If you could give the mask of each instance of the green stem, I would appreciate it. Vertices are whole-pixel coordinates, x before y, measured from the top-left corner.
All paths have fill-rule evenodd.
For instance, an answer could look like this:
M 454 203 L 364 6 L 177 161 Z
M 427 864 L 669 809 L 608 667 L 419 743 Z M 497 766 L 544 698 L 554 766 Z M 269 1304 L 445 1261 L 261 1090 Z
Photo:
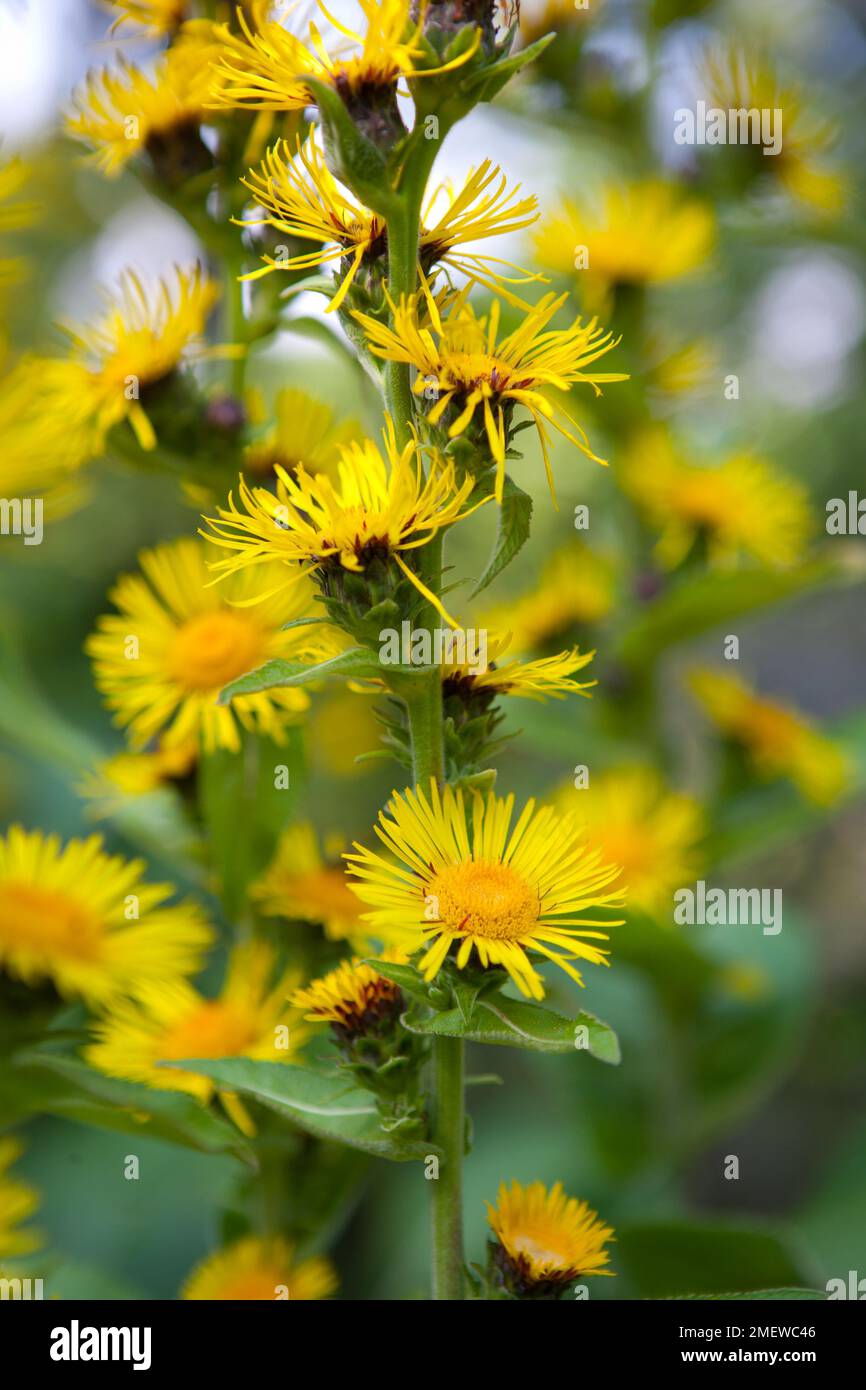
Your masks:
M 462 1166 L 464 1147 L 464 1045 L 461 1038 L 436 1037 L 433 1041 L 433 1075 L 431 1137 L 442 1152 L 438 1177 L 432 1183 L 433 1299 L 438 1300 L 463 1300 L 465 1296 L 462 1218 Z
M 227 343 L 248 346 L 248 326 L 244 311 L 243 294 L 243 285 L 239 278 L 242 270 L 242 257 L 233 255 L 227 259 L 225 267 L 225 297 L 224 306 Z M 229 384 L 232 394 L 239 400 L 243 400 L 245 388 L 247 360 L 247 351 L 240 356 L 230 360 Z

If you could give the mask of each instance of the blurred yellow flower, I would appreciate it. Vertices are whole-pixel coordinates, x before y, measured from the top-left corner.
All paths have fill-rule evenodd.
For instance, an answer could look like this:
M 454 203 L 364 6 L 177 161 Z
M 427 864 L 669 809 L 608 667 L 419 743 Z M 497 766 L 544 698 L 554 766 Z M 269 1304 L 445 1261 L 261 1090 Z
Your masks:
M 337 1277 L 329 1261 L 322 1257 L 314 1257 L 297 1262 L 292 1246 L 280 1238 L 269 1239 L 247 1236 L 216 1252 L 200 1263 L 188 1278 L 181 1295 L 184 1300 L 213 1301 L 308 1301 L 325 1299 L 337 1289 Z
M 336 479 L 341 450 L 362 433 L 360 422 L 352 417 L 338 422 L 330 405 L 299 388 L 284 388 L 277 392 L 274 408 L 275 421 L 254 439 L 244 451 L 245 470 L 257 477 L 272 478 L 278 465 L 288 472 L 292 472 L 302 465 L 309 474 L 326 473 Z M 263 402 L 256 398 L 252 414 L 260 416 L 265 412 Z
M 369 936 L 361 921 L 361 908 L 357 898 L 348 887 L 345 868 L 340 860 L 332 861 L 322 854 L 314 828 L 309 823 L 300 823 L 288 828 L 281 834 L 273 860 L 251 889 L 251 898 L 266 915 L 321 925 L 330 940 L 351 940 L 358 950 L 365 948 Z
M 102 1003 L 195 972 L 213 935 L 200 909 L 193 903 L 165 906 L 174 891 L 171 885 L 144 883 L 144 862 L 105 854 L 101 836 L 69 841 L 63 848 L 58 837 L 13 826 L 0 842 L 0 966 L 30 986 L 49 979 L 63 996 L 82 996 L 90 1003 Z
M 243 278 L 256 279 L 275 271 L 307 270 L 337 262 L 340 282 L 326 312 L 337 311 L 355 280 L 372 264 L 386 265 L 387 233 L 385 219 L 361 205 L 331 174 L 325 162 L 322 146 L 314 128 L 303 146 L 299 139 L 294 153 L 286 140 L 267 151 L 260 169 L 242 180 L 264 217 L 257 212 L 239 224 L 249 226 L 269 226 L 287 235 L 315 244 L 311 250 L 286 258 L 263 254 L 264 266 Z M 511 189 L 498 167 L 489 159 L 470 172 L 460 188 L 447 183 L 436 186 L 427 201 L 419 239 L 419 263 L 424 274 L 442 264 L 506 293 L 494 266 L 508 264 L 493 258 L 456 251 L 465 244 L 525 227 L 538 218 L 536 198 L 519 198 L 519 188 Z
M 603 621 L 613 608 L 616 589 L 614 566 L 608 556 L 592 550 L 581 542 L 574 540 L 551 555 L 542 568 L 538 586 L 527 593 L 488 611 L 481 625 L 490 629 L 511 632 L 514 649 L 536 650 L 561 637 L 576 625 L 592 625 Z
M 579 694 L 588 698 L 597 681 L 579 682 L 573 677 L 591 662 L 595 652 L 581 653 L 577 647 L 548 657 L 527 661 L 504 656 L 510 643 L 508 637 L 487 636 L 487 661 L 482 661 L 469 649 L 461 656 L 443 660 L 442 673 L 444 693 L 458 692 L 468 699 L 488 696 L 490 701 L 501 696 L 521 697 L 542 701 L 548 698 L 562 699 L 569 694 Z
M 36 219 L 38 211 L 37 204 L 31 200 L 21 199 L 19 195 L 31 176 L 31 166 L 18 157 L 0 164 L 0 234 L 22 230 L 32 225 Z M 0 258 L 0 288 L 19 279 L 25 271 L 25 262 L 20 259 Z
M 545 268 L 578 277 L 586 292 L 586 302 L 594 308 L 608 308 L 610 292 L 618 286 L 644 286 L 668 283 L 696 271 L 710 259 L 715 237 L 715 223 L 712 208 L 658 178 L 610 184 L 601 189 L 594 200 L 589 194 L 583 207 L 566 198 L 558 212 L 547 216 L 534 237 L 538 260 Z
M 23 1146 L 12 1137 L 1 1137 L 0 1142 L 0 1258 L 13 1258 L 30 1253 L 43 1244 L 40 1234 L 32 1228 L 26 1229 L 22 1227 L 39 1207 L 39 1196 L 34 1188 L 10 1174 L 10 1169 L 23 1152 Z
M 173 783 L 179 783 L 191 776 L 198 762 L 199 748 L 198 739 L 190 739 L 181 745 L 166 745 L 160 739 L 154 748 L 138 752 L 122 752 L 100 763 L 91 777 L 86 780 L 80 790 L 82 795 L 96 797 L 104 794 L 108 785 L 131 797 L 145 795 Z
M 613 1271 L 606 1268 L 610 1257 L 606 1244 L 614 1239 L 614 1233 L 586 1203 L 566 1196 L 560 1181 L 548 1189 L 539 1181 L 525 1187 L 515 1180 L 510 1188 L 500 1184 L 496 1207 L 487 1202 L 488 1220 L 497 1242 L 496 1263 L 507 1288 L 519 1297 L 554 1297 L 580 1277 L 591 1275 L 613 1275 Z
M 696 879 L 700 866 L 699 844 L 705 829 L 703 812 L 696 799 L 671 789 L 653 768 L 634 764 L 593 775 L 588 787 L 578 790 L 569 784 L 558 793 L 553 804 L 561 811 L 575 813 L 584 828 L 588 847 L 601 853 L 603 861 L 619 865 L 628 888 L 628 906 L 654 915 L 672 911 L 674 890 Z
M 719 731 L 742 747 L 757 774 L 766 779 L 783 776 L 790 779 L 805 798 L 820 805 L 828 805 L 840 798 L 850 781 L 850 767 L 847 757 L 837 744 L 814 728 L 804 716 L 782 703 L 758 695 L 736 676 L 703 667 L 692 672 L 689 683 L 694 694 Z
M 800 483 L 775 472 L 765 460 L 748 451 L 732 453 L 713 466 L 687 459 L 664 428 L 648 429 L 633 441 L 622 461 L 619 476 L 624 490 L 635 500 L 651 524 L 662 531 L 655 550 L 659 564 L 668 569 L 682 563 L 698 540 L 704 543 L 710 564 L 730 567 L 745 558 L 770 567 L 795 566 L 803 557 L 812 525 L 807 493 Z
M 112 32 L 119 30 L 126 24 L 137 26 L 143 35 L 158 36 L 170 36 L 174 34 L 189 15 L 191 8 L 191 0 L 106 0 L 110 7 L 116 11 L 120 11 L 112 26 Z
M 277 1062 L 295 1061 L 310 1032 L 287 1001 L 288 992 L 299 983 L 293 969 L 276 971 L 276 953 L 264 942 L 251 942 L 233 948 L 220 995 L 208 999 L 185 980 L 171 980 L 141 987 L 135 1000 L 116 1000 L 94 1026 L 95 1041 L 84 1050 L 85 1060 L 105 1074 L 167 1090 L 189 1093 L 206 1105 L 218 1090 L 217 1084 L 199 1073 L 158 1064 L 193 1059 L 240 1057 Z M 219 1092 L 226 1109 L 245 1134 L 252 1129 L 246 1110 L 233 1093 Z
M 345 857 L 356 880 L 352 890 L 374 909 L 364 914 L 372 934 L 411 950 L 429 946 L 418 967 L 432 981 L 452 949 L 458 970 L 467 966 L 474 948 L 483 967 L 503 967 L 524 996 L 544 998 L 543 980 L 530 961 L 530 950 L 553 961 L 581 986 L 584 981 L 570 962 L 579 957 L 593 964 L 607 964 L 607 950 L 591 942 L 608 940 L 605 928 L 622 923 L 576 914 L 623 906 L 624 890 L 610 886 L 620 873 L 615 866 L 601 864 L 599 853 L 585 849 L 575 819 L 528 801 L 512 830 L 514 797 L 473 794 L 467 804 L 462 791 L 447 785 L 442 792 L 432 780 L 428 793 L 417 788 L 393 795 L 375 830 L 390 857 L 386 858 L 357 844 Z
M 288 576 L 280 565 L 265 568 L 255 584 L 250 573 L 237 574 L 216 590 L 206 561 L 207 546 L 193 539 L 181 539 L 140 554 L 141 574 L 121 576 L 110 595 L 119 613 L 103 616 L 85 646 L 93 661 L 95 682 L 120 726 L 127 727 L 133 747 L 141 748 L 159 734 L 167 751 L 200 736 L 207 752 L 221 747 L 237 752 L 241 743 L 238 725 L 282 742 L 284 725 L 309 707 L 309 697 L 303 689 L 281 687 L 234 698 L 229 705 L 216 704 L 223 686 L 275 657 L 313 665 L 338 650 L 329 630 L 319 625 L 284 626 L 305 615 L 311 605 L 311 589 L 302 576 Z
M 486 446 L 497 466 L 496 497 L 502 501 L 508 450 L 514 433 L 512 418 L 516 406 L 528 410 L 539 437 L 552 496 L 556 500 L 550 463 L 548 426 L 552 426 L 591 459 L 603 463 L 591 450 L 585 433 L 559 401 L 555 408 L 547 397 L 551 389 L 565 393 L 573 382 L 587 384 L 600 396 L 602 384 L 628 379 L 623 373 L 599 373 L 589 369 L 618 343 L 593 320 L 585 324 L 577 317 L 568 329 L 549 329 L 552 320 L 569 296 L 546 295 L 533 307 L 526 310 L 517 329 L 499 338 L 500 302 L 494 298 L 489 315 L 478 317 L 463 291 L 453 299 L 444 317 L 435 299 L 425 285 L 423 299 L 417 294 L 393 306 L 393 329 L 369 315 L 355 312 L 374 354 L 386 360 L 407 363 L 417 371 L 413 389 L 421 396 L 434 384 L 439 398 L 426 415 L 431 425 L 444 424 L 451 440 L 465 433 L 478 414 Z M 431 329 L 421 324 L 422 305 L 430 315 Z

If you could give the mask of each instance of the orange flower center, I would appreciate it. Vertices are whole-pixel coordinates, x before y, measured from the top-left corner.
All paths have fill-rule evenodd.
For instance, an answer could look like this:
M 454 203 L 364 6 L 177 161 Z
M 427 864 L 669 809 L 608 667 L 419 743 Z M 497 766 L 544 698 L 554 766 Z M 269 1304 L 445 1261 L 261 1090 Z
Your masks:
M 261 629 L 244 613 L 223 609 L 218 609 L 190 619 L 179 628 L 173 642 L 168 661 L 171 673 L 185 689 L 192 692 L 216 690 L 261 664 L 264 655 Z
M 444 866 L 432 879 L 427 892 L 438 904 L 438 919 L 448 930 L 493 939 L 516 940 L 531 933 L 538 920 L 539 906 L 537 891 L 509 864 L 469 861 L 464 863 Z
M 90 908 L 63 893 L 24 883 L 8 882 L 0 886 L 0 949 L 25 949 L 34 953 L 91 961 L 98 959 L 102 945 L 103 923 Z
M 185 1058 L 217 1058 L 238 1055 L 255 1040 L 255 1031 L 251 1026 L 249 1018 L 236 1009 L 221 1001 L 207 1001 L 194 1009 L 168 1032 L 159 1046 L 160 1060 L 181 1060 Z

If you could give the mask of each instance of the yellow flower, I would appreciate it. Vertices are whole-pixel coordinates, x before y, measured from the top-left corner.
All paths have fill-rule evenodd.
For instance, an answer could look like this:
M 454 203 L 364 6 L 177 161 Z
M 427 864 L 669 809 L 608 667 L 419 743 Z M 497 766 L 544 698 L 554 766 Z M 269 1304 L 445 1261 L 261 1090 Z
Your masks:
M 21 230 L 30 226 L 36 220 L 37 206 L 32 200 L 22 200 L 18 196 L 31 175 L 31 167 L 18 157 L 0 165 L 0 234 Z M 24 269 L 24 263 L 19 259 L 0 259 L 0 287 L 20 279 Z
M 1 1137 L 0 1142 L 0 1258 L 15 1257 L 30 1253 L 42 1245 L 42 1237 L 33 1229 L 20 1229 L 39 1207 L 39 1199 L 35 1190 L 28 1184 L 10 1175 L 10 1168 L 23 1152 L 22 1146 L 13 1137 Z
M 623 905 L 624 892 L 619 888 L 608 889 L 620 870 L 600 863 L 599 853 L 585 849 L 574 816 L 560 816 L 550 807 L 537 808 L 530 799 L 511 830 L 515 799 L 473 794 L 468 806 L 461 791 L 447 785 L 442 793 L 432 781 L 428 797 L 420 788 L 394 794 L 375 831 L 391 857 L 387 859 L 359 845 L 346 856 L 355 877 L 354 892 L 375 910 L 363 914 L 373 934 L 405 947 L 429 945 L 419 965 L 426 979 L 433 980 L 453 946 L 458 969 L 466 967 L 474 948 L 484 967 L 504 967 L 522 993 L 540 1000 L 544 995 L 542 978 L 532 966 L 529 950 L 555 962 L 578 984 L 584 983 L 570 961 L 581 958 L 595 964 L 606 963 L 607 951 L 592 941 L 607 941 L 607 932 L 594 929 L 622 923 L 576 915 Z
M 337 1277 L 329 1261 L 322 1257 L 314 1257 L 297 1262 L 292 1246 L 280 1238 L 267 1239 L 247 1236 L 216 1252 L 200 1263 L 188 1278 L 181 1295 L 184 1300 L 213 1301 L 308 1301 L 326 1299 L 337 1289 Z
M 174 891 L 171 885 L 143 883 L 144 863 L 105 854 L 100 836 L 70 841 L 62 849 L 59 837 L 12 826 L 0 844 L 0 966 L 29 985 L 51 980 L 63 996 L 79 995 L 96 1004 L 195 972 L 213 935 L 198 907 L 191 903 L 165 906 Z
M 615 577 L 611 560 L 574 540 L 567 546 L 555 551 L 543 566 L 537 588 L 509 603 L 504 603 L 489 611 L 482 625 L 488 628 L 511 631 L 515 648 L 523 650 L 537 649 L 558 638 L 577 624 L 593 625 L 600 622 L 611 612 L 615 597 Z
M 376 89 L 395 89 L 397 81 L 444 72 L 470 61 L 480 41 L 480 29 L 473 45 L 453 63 L 428 67 L 429 54 L 420 41 L 421 24 L 411 20 L 412 0 L 358 0 L 367 25 L 363 36 L 341 24 L 319 0 L 318 8 L 336 30 L 361 50 L 348 56 L 331 57 L 314 22 L 309 23 L 309 45 L 283 27 L 278 20 L 255 15 L 252 27 L 241 10 L 237 16 L 242 33 L 234 36 L 226 26 L 219 26 L 221 54 L 217 69 L 218 84 L 212 98 L 214 105 L 272 110 L 300 110 L 316 102 L 304 78 L 313 78 L 330 83 L 350 107 L 355 100 L 375 100 Z
M 329 634 L 321 638 L 321 626 L 284 627 L 306 613 L 310 600 L 309 585 L 300 577 L 293 583 L 279 567 L 270 566 L 261 577 L 267 589 L 262 597 L 247 573 L 234 576 L 217 591 L 206 562 L 206 546 L 192 539 L 182 539 L 140 554 L 141 574 L 122 576 L 109 596 L 120 612 L 102 617 L 85 646 L 94 663 L 95 682 L 119 724 L 128 728 L 133 747 L 141 748 L 159 734 L 166 749 L 176 748 L 201 735 L 206 751 L 222 748 L 238 751 L 241 741 L 238 725 L 281 742 L 285 724 L 308 708 L 309 696 L 299 688 L 279 688 L 237 697 L 224 707 L 215 703 L 224 685 L 276 657 L 313 664 L 337 651 Z
M 291 1002 L 299 1009 L 307 1011 L 305 1016 L 308 1021 L 332 1024 L 337 1034 L 346 1040 L 392 1028 L 403 1007 L 401 990 L 372 966 L 354 958 L 342 963 L 323 977 L 292 993 Z M 393 949 L 383 953 L 382 959 L 403 963 L 408 959 L 402 951 Z
M 213 82 L 211 65 L 217 53 L 213 26 L 196 22 L 186 27 L 177 41 L 157 59 L 148 73 L 119 55 L 116 68 L 104 68 L 89 74 L 84 84 L 73 94 L 73 110 L 66 116 L 66 133 L 92 147 L 92 160 L 106 176 L 116 178 L 135 155 L 146 151 L 158 172 L 166 172 L 175 183 L 210 168 L 213 161 L 199 134 L 199 126 L 208 119 L 208 103 Z
M 82 795 L 95 796 L 104 792 L 106 784 L 131 797 L 146 795 L 172 783 L 182 782 L 192 775 L 198 761 L 199 748 L 197 740 L 191 738 L 181 745 L 166 745 L 160 740 L 153 749 L 137 752 L 123 752 L 99 764 L 94 777 L 86 781 L 81 789 Z
M 509 1188 L 500 1184 L 496 1207 L 487 1202 L 488 1220 L 497 1242 L 496 1261 L 508 1289 L 520 1297 L 556 1297 L 579 1278 L 591 1275 L 614 1275 L 607 1267 L 610 1257 L 605 1245 L 614 1238 L 614 1233 L 585 1202 L 566 1196 L 559 1181 L 548 1190 L 540 1181 L 524 1187 L 515 1180 Z
M 242 181 L 264 213 L 247 219 L 240 225 L 269 226 L 286 235 L 314 244 L 313 249 L 285 259 L 265 254 L 263 267 L 242 278 L 254 279 L 278 270 L 297 271 L 338 263 L 340 281 L 327 312 L 339 309 L 353 283 L 370 265 L 384 265 L 387 245 L 385 220 L 362 205 L 332 177 L 314 130 L 302 147 L 299 139 L 294 160 L 287 140 L 268 150 L 260 169 Z M 419 243 L 419 264 L 425 274 L 440 263 L 464 273 L 473 281 L 501 287 L 501 278 L 494 272 L 495 258 L 455 252 L 463 244 L 522 228 L 538 217 L 535 197 L 518 198 L 519 189 L 508 190 L 506 177 L 487 159 L 470 173 L 460 190 L 444 184 L 433 190 L 427 206 Z
M 578 276 L 587 293 L 587 302 L 598 308 L 606 305 L 611 289 L 619 285 L 652 285 L 670 282 L 695 271 L 709 259 L 714 239 L 714 220 L 711 208 L 693 198 L 685 197 L 673 186 L 658 180 L 646 180 L 608 185 L 601 189 L 595 201 L 582 208 L 565 199 L 559 212 L 546 217 L 534 240 L 540 264 L 561 273 Z
M 79 461 L 103 453 L 110 429 L 127 419 L 142 449 L 156 448 L 156 436 L 146 409 L 148 391 L 176 371 L 193 351 L 200 351 L 206 323 L 219 291 L 196 267 L 189 273 L 178 269 L 174 287 L 163 281 L 151 292 L 133 271 L 123 272 L 118 295 L 108 298 L 105 315 L 96 324 L 63 328 L 72 343 L 68 359 L 35 359 L 30 367 L 39 388 L 38 402 L 48 438 L 54 438 L 57 418 L 62 419 Z
M 337 486 L 325 475 L 310 476 L 301 465 L 293 476 L 277 465 L 277 493 L 261 487 L 250 488 L 241 477 L 239 488 L 240 509 L 230 494 L 227 509 L 219 509 L 217 518 L 206 518 L 214 534 L 207 538 L 233 553 L 211 567 L 222 575 L 274 560 L 302 566 L 305 572 L 324 571 L 335 566 L 361 574 L 371 559 L 391 558 L 422 595 L 442 608 L 402 557 L 405 552 L 424 546 L 440 529 L 466 517 L 482 503 L 468 504 L 474 481 L 469 477 L 458 487 L 453 462 L 441 463 L 434 457 L 425 478 L 420 447 L 411 439 L 401 451 L 397 446 L 392 423 L 389 419 L 383 432 L 385 456 L 371 439 L 342 448 Z
M 264 942 L 253 942 L 233 948 L 219 997 L 207 998 L 186 981 L 174 980 L 141 987 L 135 1001 L 116 1000 L 94 1026 L 95 1041 L 85 1049 L 84 1056 L 91 1065 L 106 1074 L 164 1090 L 181 1091 L 207 1104 L 218 1090 L 215 1082 L 191 1070 L 159 1066 L 162 1062 L 239 1057 L 278 1062 L 293 1061 L 310 1032 L 287 1002 L 287 994 L 297 983 L 297 974 L 290 970 L 275 973 L 275 952 Z M 253 1130 L 245 1109 L 232 1093 L 219 1094 L 227 1110 L 246 1134 Z
M 54 520 L 68 513 L 82 500 L 83 492 L 76 472 L 89 455 L 72 429 L 69 416 L 45 407 L 45 380 L 40 359 L 27 357 L 20 360 L 0 381 L 0 437 L 4 441 L 0 463 L 0 496 L 8 498 L 41 498 L 44 503 L 44 521 Z
M 488 660 L 482 663 L 467 641 L 465 653 L 444 661 L 442 665 L 443 685 L 446 693 L 457 692 L 469 699 L 476 696 L 494 698 L 507 695 L 543 701 L 548 698 L 564 698 L 568 694 L 581 694 L 587 698 L 596 681 L 580 682 L 574 680 L 575 674 L 586 667 L 594 657 L 594 652 L 582 653 L 576 648 L 533 661 L 523 661 L 515 658 L 503 659 L 510 637 L 488 636 Z
M 266 915 L 323 925 L 326 937 L 332 940 L 350 940 L 363 950 L 367 936 L 360 919 L 361 911 L 358 901 L 347 885 L 344 865 L 326 860 L 319 847 L 315 831 L 309 823 L 300 823 L 287 829 L 281 834 L 272 863 L 251 889 L 251 897 Z
M 657 428 L 643 432 L 633 443 L 622 463 L 621 482 L 652 523 L 662 531 L 655 552 L 662 567 L 673 568 L 684 560 L 697 540 L 705 541 L 710 564 L 730 567 L 744 557 L 770 567 L 788 567 L 801 561 L 811 527 L 807 492 L 800 484 L 774 472 L 763 459 L 745 450 L 725 457 L 714 467 L 684 457 L 665 430 Z
M 673 891 L 696 878 L 699 871 L 698 845 L 704 831 L 704 816 L 696 799 L 669 788 L 655 770 L 638 764 L 594 775 L 588 788 L 577 791 L 570 784 L 557 795 L 554 803 L 561 811 L 575 811 L 585 829 L 588 847 L 600 851 L 603 861 L 619 865 L 628 887 L 628 905 L 654 915 L 671 908 Z
M 781 702 L 759 696 L 737 677 L 709 669 L 699 669 L 692 673 L 689 683 L 693 692 L 716 727 L 728 738 L 743 748 L 756 773 L 763 778 L 788 777 L 805 798 L 820 805 L 830 805 L 842 795 L 850 780 L 850 767 L 847 758 L 837 744 L 814 728 L 802 715 Z
M 283 388 L 276 395 L 274 424 L 259 435 L 244 451 L 244 461 L 247 471 L 258 477 L 273 477 L 277 464 L 290 473 L 302 465 L 311 474 L 326 473 L 336 478 L 341 448 L 361 433 L 360 423 L 353 418 L 337 422 L 331 406 L 298 388 Z M 255 400 L 253 413 L 258 414 L 262 409 L 261 402 Z
M 120 11 L 112 26 L 112 32 L 119 30 L 126 24 L 137 26 L 143 35 L 160 37 L 174 35 L 188 16 L 191 8 L 190 0 L 109 0 L 113 8 Z
M 848 193 L 848 181 L 826 160 L 836 136 L 835 124 L 811 104 L 803 88 L 782 81 L 767 56 L 750 53 L 735 43 L 716 46 L 707 53 L 700 76 L 707 93 L 707 105 L 725 110 L 780 110 L 782 114 L 781 148 L 774 157 L 753 159 L 753 165 L 763 173 L 777 176 L 792 196 L 820 214 L 832 216 L 842 212 Z M 736 149 L 746 157 L 753 156 L 759 147 L 748 145 L 745 150 Z
M 372 351 L 383 359 L 412 365 L 418 370 L 413 389 L 421 396 L 435 383 L 439 398 L 427 415 L 431 425 L 447 424 L 449 439 L 463 434 L 478 414 L 486 437 L 486 443 L 497 466 L 496 497 L 502 500 L 507 453 L 513 433 L 512 418 L 515 407 L 527 409 L 538 433 L 552 495 L 554 491 L 549 456 L 549 424 L 596 462 L 603 463 L 590 449 L 585 433 L 571 418 L 561 403 L 555 409 L 546 394 L 552 389 L 565 393 L 573 382 L 589 384 L 597 396 L 601 394 L 600 384 L 628 379 L 621 373 L 598 373 L 587 369 L 618 343 L 593 320 L 585 324 L 577 317 L 570 328 L 557 330 L 547 327 L 568 296 L 547 295 L 525 314 L 519 328 L 499 339 L 500 304 L 494 299 L 489 316 L 478 317 L 463 291 L 452 303 L 446 316 L 441 316 L 435 299 L 425 287 L 424 298 L 432 328 L 424 327 L 419 318 L 419 295 L 403 299 L 393 308 L 393 329 L 360 311 L 353 313 L 364 329 Z M 561 422 L 564 415 L 571 428 Z

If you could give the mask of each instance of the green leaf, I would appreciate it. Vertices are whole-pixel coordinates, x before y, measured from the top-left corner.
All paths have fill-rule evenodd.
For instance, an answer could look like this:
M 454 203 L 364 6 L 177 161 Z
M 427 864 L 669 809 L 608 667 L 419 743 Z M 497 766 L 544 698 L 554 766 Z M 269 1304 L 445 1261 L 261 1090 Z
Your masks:
M 496 540 L 491 557 L 473 592 L 472 598 L 484 590 L 515 557 L 529 537 L 533 503 L 531 497 L 521 489 L 506 475 Z
M 332 173 L 343 182 L 371 209 L 386 218 L 394 215 L 399 202 L 389 185 L 385 158 L 379 150 L 359 129 L 349 114 L 341 98 L 330 84 L 305 75 L 305 81 L 316 100 L 322 125 L 327 163 Z
M 781 1236 L 773 1232 L 725 1225 L 701 1225 L 671 1221 L 622 1226 L 617 1230 L 616 1265 L 635 1285 L 641 1297 L 656 1298 L 717 1296 L 728 1297 L 731 1289 L 761 1297 L 760 1290 L 808 1287 L 811 1272 L 789 1249 Z
M 383 667 L 376 652 L 357 646 L 313 666 L 309 666 L 276 658 L 265 663 L 260 667 L 230 683 L 220 692 L 219 703 L 225 705 L 237 696 L 251 694 L 278 687 L 294 687 L 331 677 L 350 679 L 383 679 L 383 672 L 411 676 L 425 673 L 425 667 L 395 664 Z
M 668 648 L 692 638 L 721 623 L 727 623 L 746 614 L 827 582 L 835 572 L 827 564 L 815 564 L 792 570 L 744 569 L 728 572 L 707 572 L 685 575 L 644 611 L 641 617 L 624 636 L 619 651 L 620 658 L 631 666 L 642 666 L 653 661 Z
M 181 1061 L 173 1064 L 206 1075 L 225 1088 L 251 1097 L 290 1120 L 300 1128 L 318 1137 L 335 1141 L 393 1161 L 415 1160 L 438 1151 L 429 1141 L 403 1139 L 382 1130 L 375 1095 L 348 1082 L 339 1074 L 291 1064 L 238 1058 Z
M 498 994 L 478 999 L 468 1021 L 459 1008 L 423 1017 L 413 1013 L 403 1016 L 403 1025 L 413 1033 L 458 1037 L 475 1042 L 516 1047 L 535 1051 L 564 1054 L 585 1051 L 600 1061 L 615 1065 L 621 1060 L 618 1038 L 610 1027 L 584 1010 L 571 1020 L 540 1005 L 516 1000 Z
M 827 1293 L 816 1289 L 800 1288 L 776 1288 L 742 1292 L 710 1294 L 697 1294 L 681 1295 L 676 1301 L 698 1300 L 705 1301 L 827 1301 Z
M 35 1110 L 106 1129 L 164 1139 L 203 1152 L 233 1152 L 249 1159 L 249 1146 L 233 1125 L 217 1113 L 189 1095 L 173 1091 L 162 1091 L 136 1083 L 108 1077 L 72 1057 L 35 1052 L 19 1055 L 20 1069 L 18 1079 L 36 1095 Z M 16 1074 L 16 1067 L 8 1067 L 3 1084 L 8 1085 Z
M 429 988 L 422 975 L 415 968 L 410 965 L 395 963 L 374 958 L 367 958 L 365 962 L 377 971 L 382 976 L 400 987 L 403 992 L 427 1002 L 429 998 Z
M 552 33 L 539 39 L 527 47 L 474 74 L 468 81 L 466 85 L 478 101 L 490 102 L 513 77 L 526 66 L 537 58 L 546 49 L 556 36 Z

